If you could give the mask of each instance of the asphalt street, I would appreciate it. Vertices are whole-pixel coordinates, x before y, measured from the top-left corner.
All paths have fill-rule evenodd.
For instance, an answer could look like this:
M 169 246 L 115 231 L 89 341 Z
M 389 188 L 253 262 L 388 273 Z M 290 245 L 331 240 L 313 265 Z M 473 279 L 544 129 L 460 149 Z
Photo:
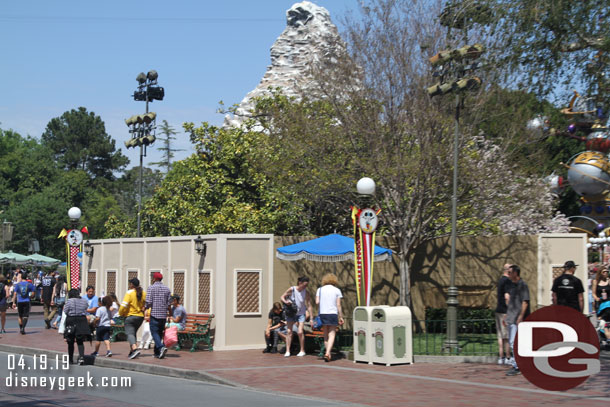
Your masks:
M 98 406 L 105 405 L 138 406 L 165 407 L 173 405 L 196 406 L 249 406 L 253 407 L 286 406 L 345 406 L 350 404 L 286 395 L 202 382 L 92 366 L 69 366 L 61 359 L 42 359 L 0 352 L 0 376 L 3 380 L 0 384 L 0 406 Z M 281 380 L 281 376 L 274 377 L 270 375 L 269 380 Z M 69 377 L 76 381 L 70 386 Z M 29 381 L 25 387 L 23 380 Z

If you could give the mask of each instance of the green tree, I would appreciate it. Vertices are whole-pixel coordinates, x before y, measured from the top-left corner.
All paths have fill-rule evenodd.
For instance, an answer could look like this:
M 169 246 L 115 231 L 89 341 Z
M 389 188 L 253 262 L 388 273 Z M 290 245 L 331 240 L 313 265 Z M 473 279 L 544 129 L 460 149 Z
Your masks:
M 139 179 L 140 167 L 138 166 L 125 171 L 123 175 L 114 183 L 115 193 L 116 199 L 120 207 L 123 214 L 128 217 L 133 217 L 137 216 L 137 197 L 139 190 Z M 142 172 L 143 176 L 142 185 L 142 202 L 146 201 L 154 195 L 155 191 L 160 185 L 164 175 L 158 170 L 144 167 Z
M 185 150 L 171 148 L 172 141 L 176 139 L 173 135 L 179 134 L 172 128 L 165 119 L 160 127 L 161 134 L 166 137 L 159 137 L 160 141 L 163 142 L 163 146 L 157 149 L 163 152 L 163 160 L 158 162 L 151 163 L 151 165 L 155 165 L 161 167 L 165 167 L 167 174 L 171 169 L 171 161 L 174 157 L 174 152 L 179 151 L 183 151 Z
M 555 89 L 559 83 L 583 86 L 592 95 L 600 95 L 609 103 L 610 77 L 610 19 L 607 2 L 591 0 L 572 1 L 566 0 L 461 0 L 452 2 L 466 8 L 483 4 L 491 9 L 490 18 L 486 24 L 494 35 L 492 39 L 493 55 L 497 56 L 498 67 L 503 67 L 511 79 L 528 85 L 539 94 L 547 94 Z
M 47 125 L 41 139 L 43 144 L 52 150 L 61 168 L 68 170 L 82 169 L 94 180 L 99 179 L 114 180 L 114 171 L 120 171 L 128 164 L 129 160 L 121 152 L 116 150 L 115 141 L 107 134 L 102 119 L 93 112 L 87 112 L 86 108 L 79 107 L 63 114 L 60 118 L 53 118 Z
M 249 163 L 248 156 L 264 135 L 240 129 L 223 129 L 203 123 L 199 128 L 188 122 L 184 129 L 191 134 L 191 140 L 195 145 L 197 153 L 184 160 L 177 162 L 166 176 L 152 198 L 145 202 L 142 214 L 142 235 L 147 236 L 157 236 L 210 233 L 257 233 L 292 232 L 298 213 L 293 212 L 294 204 L 290 195 L 276 189 L 263 174 L 256 172 Z M 109 236 L 123 236 L 134 228 L 132 219 L 122 220 L 114 215 L 106 222 Z
M 451 199 L 454 98 L 430 99 L 424 90 L 432 81 L 428 66 L 424 63 L 433 51 L 419 46 L 425 42 L 438 43 L 438 49 L 448 49 L 449 45 L 443 42 L 444 32 L 434 19 L 429 2 L 425 4 L 406 1 L 376 0 L 361 6 L 359 20 L 348 20 L 345 25 L 349 56 L 338 54 L 321 68 L 313 68 L 316 87 L 309 83 L 307 93 L 303 92 L 300 100 L 286 98 L 280 94 L 259 101 L 254 115 L 268 136 L 259 144 L 254 157 L 258 170 L 266 174 L 272 181 L 316 210 L 308 220 L 311 224 L 328 213 L 336 218 L 343 208 L 344 232 L 349 229 L 348 205 L 358 200 L 353 191 L 356 181 L 363 176 L 369 176 L 377 181 L 376 205 L 382 209 L 381 232 L 396 238 L 398 248 L 401 305 L 410 305 L 410 257 L 414 249 L 427 240 L 449 233 Z M 476 113 L 464 116 L 460 129 L 460 176 L 458 196 L 459 234 L 501 233 L 528 233 L 549 228 L 553 212 L 551 197 L 538 178 L 531 178 L 515 169 L 501 147 L 505 140 L 480 132 L 483 121 Z M 465 104 L 474 111 L 480 111 L 486 95 L 481 92 L 465 99 Z M 524 133 L 524 121 L 518 130 Z

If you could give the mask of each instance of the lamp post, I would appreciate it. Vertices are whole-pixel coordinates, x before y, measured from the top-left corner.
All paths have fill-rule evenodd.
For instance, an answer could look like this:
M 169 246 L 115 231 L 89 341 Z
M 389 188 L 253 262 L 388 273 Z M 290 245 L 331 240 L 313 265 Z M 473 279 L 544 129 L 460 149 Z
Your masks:
M 453 177 L 451 223 L 450 284 L 447 294 L 447 337 L 442 348 L 447 351 L 459 350 L 459 344 L 457 338 L 457 324 L 458 290 L 455 284 L 455 273 L 457 229 L 457 202 L 458 180 L 459 138 L 460 130 L 459 126 L 460 112 L 463 102 L 462 93 L 467 90 L 474 90 L 479 88 L 482 80 L 476 76 L 470 76 L 473 71 L 482 65 L 474 62 L 486 49 L 480 44 L 466 45 L 457 49 L 441 51 L 428 60 L 435 69 L 433 76 L 439 77 L 439 81 L 432 86 L 427 88 L 427 92 L 431 97 L 444 95 L 451 92 L 455 92 L 455 100 L 453 162 Z
M 133 95 L 135 101 L 145 101 L 145 115 L 136 115 L 124 120 L 130 129 L 129 131 L 132 135 L 131 139 L 125 142 L 125 146 L 128 148 L 140 147 L 140 161 L 138 195 L 137 228 L 137 237 L 141 237 L 141 212 L 143 181 L 143 159 L 146 155 L 146 146 L 153 144 L 156 139 L 154 132 L 156 129 L 156 113 L 152 112 L 149 113 L 149 104 L 156 100 L 162 101 L 164 97 L 164 88 L 159 86 L 157 82 L 158 74 L 154 69 L 145 74 L 142 72 L 137 75 L 138 88 Z

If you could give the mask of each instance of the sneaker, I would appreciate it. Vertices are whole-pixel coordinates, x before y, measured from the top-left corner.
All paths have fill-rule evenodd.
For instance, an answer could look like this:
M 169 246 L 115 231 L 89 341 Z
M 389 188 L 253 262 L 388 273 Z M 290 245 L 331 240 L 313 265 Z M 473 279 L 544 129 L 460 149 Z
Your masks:
M 271 352 L 271 348 L 268 347 L 266 348 L 261 352 L 264 353 L 269 353 Z
M 51 327 L 50 321 L 49 320 L 45 320 L 45 329 L 50 329 Z
M 80 357 L 79 356 L 77 363 L 79 365 L 84 365 L 84 358 Z
M 145 351 L 146 350 L 150 349 L 151 344 L 150 343 L 146 343 L 144 346 Z
M 271 354 L 277 354 L 278 352 L 278 351 L 277 347 L 272 347 L 270 351 Z
M 507 358 L 506 357 L 505 362 L 504 364 L 506 365 L 510 365 L 512 366 L 514 362 L 514 358 L 512 356 L 511 358 Z
M 112 357 L 112 355 L 113 355 L 111 351 L 107 351 L 106 355 L 104 356 L 108 357 Z
M 136 349 L 131 352 L 130 353 L 128 356 L 129 359 L 133 359 L 140 355 L 140 351 Z
M 303 357 L 307 354 L 303 351 L 302 351 L 298 353 L 297 356 L 298 357 Z
M 25 335 L 25 328 L 20 328 L 20 333 L 23 335 Z
M 0 333 L 6 333 L 5 329 L 1 329 Z
M 97 357 L 98 356 L 98 352 L 95 352 L 91 353 L 91 356 Z
M 520 375 L 521 373 L 519 369 L 511 368 L 506 374 L 506 376 L 511 376 Z
M 502 365 L 506 364 L 506 358 L 502 357 L 503 358 L 499 358 L 497 362 L 498 365 Z
M 143 345 L 141 344 L 136 348 L 139 350 L 143 350 Z
M 163 359 L 165 356 L 168 350 L 165 346 L 161 348 L 160 351 L 159 355 L 159 359 Z
M 286 354 L 285 352 L 284 357 L 290 357 L 291 355 L 292 354 L 288 351 L 286 351 Z

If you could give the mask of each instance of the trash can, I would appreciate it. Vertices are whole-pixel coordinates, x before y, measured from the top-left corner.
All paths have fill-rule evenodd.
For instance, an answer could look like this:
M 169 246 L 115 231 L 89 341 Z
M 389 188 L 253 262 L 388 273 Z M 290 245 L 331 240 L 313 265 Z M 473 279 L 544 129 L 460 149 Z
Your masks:
M 373 343 L 371 339 L 371 313 L 373 309 L 380 309 L 389 308 L 388 305 L 374 307 L 370 306 L 359 306 L 354 309 L 353 314 L 353 325 L 354 339 L 353 344 L 354 362 L 365 362 L 372 364 L 372 357 Z
M 412 342 L 412 315 L 410 309 L 405 306 L 399 306 L 395 307 L 373 307 L 370 315 L 371 327 L 370 331 L 373 344 L 373 349 L 368 352 L 372 355 L 370 359 L 372 363 L 381 363 L 387 365 L 413 363 Z

